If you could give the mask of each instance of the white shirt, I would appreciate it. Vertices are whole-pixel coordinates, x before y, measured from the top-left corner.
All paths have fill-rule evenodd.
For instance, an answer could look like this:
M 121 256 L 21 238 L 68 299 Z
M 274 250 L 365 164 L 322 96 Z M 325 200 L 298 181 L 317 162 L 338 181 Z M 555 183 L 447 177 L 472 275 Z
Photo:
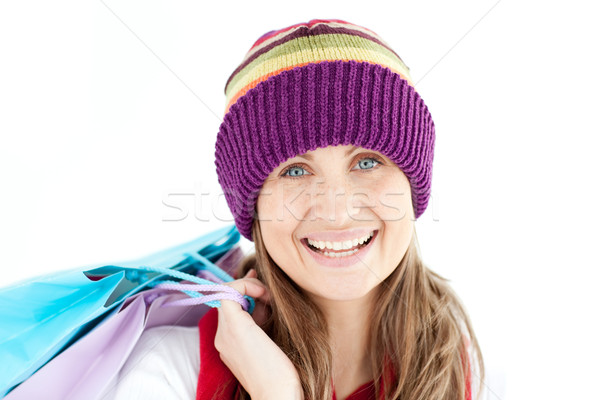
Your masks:
M 199 348 L 199 334 L 197 326 L 188 327 L 176 326 L 160 326 L 146 330 L 141 336 L 121 370 L 98 400 L 134 400 L 138 399 L 151 400 L 193 400 L 196 396 L 196 389 L 200 365 Z

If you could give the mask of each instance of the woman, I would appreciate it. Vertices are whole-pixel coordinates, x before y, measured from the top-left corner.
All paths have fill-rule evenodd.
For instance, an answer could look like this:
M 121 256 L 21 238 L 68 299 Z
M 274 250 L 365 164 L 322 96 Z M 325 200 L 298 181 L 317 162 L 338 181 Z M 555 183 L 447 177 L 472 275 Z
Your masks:
M 471 399 L 471 368 L 478 366 L 478 379 L 483 382 L 483 359 L 467 314 L 446 280 L 427 268 L 420 259 L 414 222 L 426 209 L 430 193 L 435 131 L 429 111 L 415 89 L 403 60 L 377 35 L 366 28 L 340 20 L 313 20 L 265 34 L 254 44 L 226 84 L 227 105 L 216 143 L 216 170 L 240 234 L 255 242 L 256 252 L 240 263 L 232 288 L 257 299 L 257 309 L 251 316 L 233 301 L 222 301 L 222 307 L 210 311 L 199 323 L 199 371 L 196 395 L 197 399 L 225 399 Z

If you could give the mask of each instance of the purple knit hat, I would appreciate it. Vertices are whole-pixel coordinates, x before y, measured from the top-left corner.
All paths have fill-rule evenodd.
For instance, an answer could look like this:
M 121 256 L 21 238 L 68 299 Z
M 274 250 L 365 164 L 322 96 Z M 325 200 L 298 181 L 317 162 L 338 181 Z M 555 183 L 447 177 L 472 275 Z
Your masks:
M 289 158 L 323 147 L 350 144 L 380 152 L 398 165 L 410 182 L 415 219 L 426 210 L 430 194 L 435 135 L 435 127 L 427 107 L 415 89 L 409 75 L 409 70 L 399 56 L 375 33 L 363 27 L 340 20 L 312 20 L 265 34 L 259 38 L 246 55 L 240 66 L 232 73 L 225 87 L 227 100 L 225 114 L 217 136 L 215 161 L 218 178 L 238 229 L 243 236 L 252 241 L 252 226 L 257 198 L 264 181 L 273 170 Z

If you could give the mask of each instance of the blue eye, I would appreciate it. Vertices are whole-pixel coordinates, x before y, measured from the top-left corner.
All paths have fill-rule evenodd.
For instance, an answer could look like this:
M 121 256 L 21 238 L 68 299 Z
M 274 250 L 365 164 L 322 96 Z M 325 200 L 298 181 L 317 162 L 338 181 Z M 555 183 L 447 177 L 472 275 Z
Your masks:
M 374 158 L 369 157 L 365 157 L 358 161 L 359 168 L 362 169 L 371 169 L 375 167 L 380 162 Z
M 306 173 L 307 171 L 303 168 L 299 166 L 292 166 L 288 168 L 287 168 L 282 175 L 284 176 L 288 176 L 293 178 L 300 177 L 307 174 Z
M 301 178 L 305 176 L 310 174 L 307 170 L 300 165 L 296 164 L 297 165 L 292 165 L 283 170 L 280 174 L 281 177 L 292 178 Z M 384 163 L 374 156 L 369 157 L 365 157 L 358 160 L 357 164 L 360 170 L 367 172 L 376 168 L 378 164 L 382 164 Z

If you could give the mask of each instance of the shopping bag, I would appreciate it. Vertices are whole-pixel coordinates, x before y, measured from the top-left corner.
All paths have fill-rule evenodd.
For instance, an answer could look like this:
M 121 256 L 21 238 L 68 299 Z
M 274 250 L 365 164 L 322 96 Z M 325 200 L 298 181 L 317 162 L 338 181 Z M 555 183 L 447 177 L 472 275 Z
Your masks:
M 165 272 L 194 273 L 203 262 L 218 259 L 239 241 L 240 235 L 235 226 L 229 226 L 206 234 L 195 240 L 164 250 L 141 259 L 60 272 L 24 281 L 0 290 L 0 378 L 0 398 L 14 386 L 22 382 L 53 357 L 71 345 L 105 319 L 116 313 L 126 298 L 148 288 L 154 283 L 165 277 Z
M 199 320 L 209 308 L 204 306 L 190 307 L 163 307 L 191 297 L 183 292 L 176 293 L 159 286 L 136 294 L 125 300 L 117 313 L 97 326 L 90 332 L 45 365 L 33 375 L 14 389 L 6 396 L 4 400 L 25 400 L 41 398 L 48 400 L 77 400 L 81 399 L 100 400 L 114 389 L 117 376 L 143 332 L 153 327 L 166 325 L 173 326 L 196 326 Z M 237 245 L 218 261 L 216 269 L 214 265 L 209 268 L 223 276 L 222 272 L 229 274 L 242 257 L 241 251 Z M 184 281 L 182 287 L 189 287 Z

